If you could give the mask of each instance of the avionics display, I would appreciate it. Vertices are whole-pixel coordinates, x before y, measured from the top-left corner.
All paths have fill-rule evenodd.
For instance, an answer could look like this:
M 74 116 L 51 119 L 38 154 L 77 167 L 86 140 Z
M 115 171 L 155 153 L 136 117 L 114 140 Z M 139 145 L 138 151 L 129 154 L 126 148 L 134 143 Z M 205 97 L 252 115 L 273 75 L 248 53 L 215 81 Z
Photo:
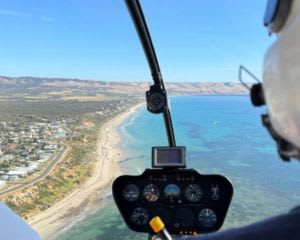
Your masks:
M 152 167 L 155 168 L 176 167 L 184 168 L 186 165 L 185 154 L 186 156 L 186 148 L 182 146 L 180 147 L 153 147 L 152 150 Z

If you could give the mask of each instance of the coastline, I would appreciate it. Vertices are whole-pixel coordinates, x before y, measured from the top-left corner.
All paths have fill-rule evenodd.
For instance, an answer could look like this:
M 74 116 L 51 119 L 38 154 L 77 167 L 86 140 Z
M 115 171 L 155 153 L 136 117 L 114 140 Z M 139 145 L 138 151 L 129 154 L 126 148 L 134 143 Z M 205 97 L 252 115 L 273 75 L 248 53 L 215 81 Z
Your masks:
M 65 198 L 29 221 L 29 224 L 40 234 L 41 238 L 49 240 L 54 239 L 64 231 L 96 209 L 100 206 L 101 197 L 108 192 L 114 179 L 121 174 L 121 170 L 119 164 L 122 152 L 120 148 L 121 140 L 117 129 L 124 121 L 126 119 L 137 111 L 145 103 L 140 103 L 117 115 L 104 124 L 100 129 L 98 134 L 97 153 L 98 160 L 93 173 L 81 187 L 73 192 Z

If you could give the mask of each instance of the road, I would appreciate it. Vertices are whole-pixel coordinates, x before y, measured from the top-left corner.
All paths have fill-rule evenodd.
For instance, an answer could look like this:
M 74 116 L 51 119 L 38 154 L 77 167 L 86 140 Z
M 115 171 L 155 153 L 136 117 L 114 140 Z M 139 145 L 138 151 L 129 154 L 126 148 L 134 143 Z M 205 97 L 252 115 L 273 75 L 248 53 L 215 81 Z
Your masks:
M 19 185 L 9 189 L 2 192 L 0 192 L 0 196 L 2 196 L 18 191 L 23 188 L 27 187 L 36 183 L 42 180 L 49 175 L 54 168 L 57 164 L 61 160 L 63 155 L 66 151 L 68 147 L 66 144 L 62 143 L 63 147 L 62 147 L 57 155 L 53 158 L 51 162 L 44 171 L 44 172 L 35 178 L 30 181 L 22 183 L 19 184 Z

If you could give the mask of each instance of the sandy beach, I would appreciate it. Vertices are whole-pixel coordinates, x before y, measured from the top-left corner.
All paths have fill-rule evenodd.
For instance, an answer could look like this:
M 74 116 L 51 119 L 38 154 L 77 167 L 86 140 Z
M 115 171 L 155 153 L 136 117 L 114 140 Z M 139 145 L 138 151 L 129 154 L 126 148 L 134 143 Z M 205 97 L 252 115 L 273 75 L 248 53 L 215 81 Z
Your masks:
M 49 240 L 53 239 L 66 229 L 71 226 L 77 221 L 83 218 L 98 207 L 102 195 L 110 191 L 112 182 L 115 178 L 121 174 L 121 171 L 118 163 L 121 159 L 121 152 L 119 147 L 120 143 L 120 137 L 117 130 L 119 125 L 127 118 L 134 113 L 140 107 L 145 104 L 138 104 L 110 120 L 102 126 L 99 132 L 97 152 L 98 161 L 97 161 L 93 175 L 85 182 L 81 188 L 76 190 L 61 201 L 29 221 L 29 223 L 40 235 L 42 239 Z

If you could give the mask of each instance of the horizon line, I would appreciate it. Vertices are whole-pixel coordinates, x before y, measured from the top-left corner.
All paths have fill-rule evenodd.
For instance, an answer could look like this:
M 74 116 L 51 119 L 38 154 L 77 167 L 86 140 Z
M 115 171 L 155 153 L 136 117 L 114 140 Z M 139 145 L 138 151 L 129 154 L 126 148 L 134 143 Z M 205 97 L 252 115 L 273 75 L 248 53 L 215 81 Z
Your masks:
M 107 80 L 91 79 L 87 79 L 75 77 L 56 77 L 58 76 L 52 77 L 45 77 L 37 76 L 39 77 L 33 76 L 10 76 L 0 75 L 0 78 L 20 79 L 24 78 L 24 79 L 28 78 L 43 79 L 49 79 L 57 80 L 61 79 L 66 80 L 85 81 L 94 82 L 112 82 L 131 83 L 145 83 L 154 82 L 151 80 L 138 80 L 140 81 L 133 80 L 135 81 L 127 80 Z M 194 83 L 228 83 L 241 84 L 240 82 L 236 81 L 164 81 L 164 83 L 185 83 L 189 84 Z

